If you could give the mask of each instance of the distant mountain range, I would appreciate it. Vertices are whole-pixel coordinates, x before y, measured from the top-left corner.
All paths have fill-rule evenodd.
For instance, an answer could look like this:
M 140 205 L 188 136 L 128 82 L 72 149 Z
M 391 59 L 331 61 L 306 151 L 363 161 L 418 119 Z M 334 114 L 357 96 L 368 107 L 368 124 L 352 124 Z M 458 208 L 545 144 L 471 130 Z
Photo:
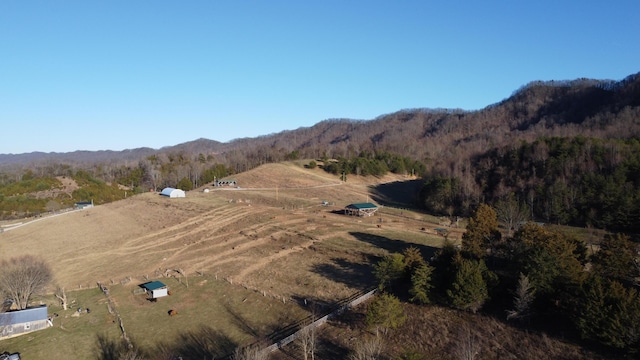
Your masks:
M 226 143 L 203 139 L 157 149 L 142 148 L 120 151 L 79 151 L 64 153 L 50 153 L 0 154 L 0 165 L 3 169 L 28 167 L 33 164 L 66 163 L 80 166 L 101 163 L 130 163 L 157 154 L 181 153 L 191 155 L 205 154 L 214 156 L 221 162 L 242 170 L 267 162 L 281 161 L 294 151 L 299 158 L 354 156 L 363 152 L 386 151 L 426 161 L 437 167 L 443 167 L 494 147 L 509 145 L 524 140 L 531 141 L 539 137 L 581 135 L 586 137 L 609 138 L 627 138 L 640 136 L 640 72 L 619 81 L 584 79 L 565 81 L 534 81 L 518 89 L 507 99 L 478 111 L 467 111 L 456 109 L 408 109 L 380 116 L 372 120 L 331 119 L 320 122 L 313 126 L 252 138 L 239 139 Z

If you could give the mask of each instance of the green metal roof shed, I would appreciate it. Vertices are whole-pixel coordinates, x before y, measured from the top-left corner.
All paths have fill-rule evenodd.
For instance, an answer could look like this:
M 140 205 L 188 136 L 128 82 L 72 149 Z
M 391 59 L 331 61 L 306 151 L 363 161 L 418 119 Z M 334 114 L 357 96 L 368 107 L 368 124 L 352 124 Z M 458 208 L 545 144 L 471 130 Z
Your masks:
M 355 203 L 345 206 L 345 213 L 349 215 L 365 216 L 369 216 L 373 215 L 378 208 L 378 206 L 372 203 L 366 202 L 368 203 Z
M 150 295 L 151 299 L 155 299 L 161 297 L 167 296 L 168 294 L 168 286 L 163 283 L 159 281 L 150 281 L 152 282 L 145 283 L 141 285 L 140 286 L 145 289 L 148 294 Z

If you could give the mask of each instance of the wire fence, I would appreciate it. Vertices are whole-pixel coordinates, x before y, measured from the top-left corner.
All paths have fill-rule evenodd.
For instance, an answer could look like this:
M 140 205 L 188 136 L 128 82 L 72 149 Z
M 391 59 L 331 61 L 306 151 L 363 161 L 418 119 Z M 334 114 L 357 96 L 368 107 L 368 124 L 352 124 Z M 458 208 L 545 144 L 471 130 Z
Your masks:
M 274 332 L 266 336 L 267 337 L 244 347 L 249 348 L 263 347 L 265 342 L 270 344 L 260 351 L 266 353 L 270 353 L 280 349 L 294 341 L 308 329 L 314 329 L 324 324 L 328 321 L 336 318 L 347 310 L 360 304 L 374 296 L 378 288 L 372 288 L 374 289 L 362 290 L 346 298 L 333 303 L 319 318 L 317 314 L 313 314 Z M 233 354 L 229 354 L 221 359 L 233 359 Z

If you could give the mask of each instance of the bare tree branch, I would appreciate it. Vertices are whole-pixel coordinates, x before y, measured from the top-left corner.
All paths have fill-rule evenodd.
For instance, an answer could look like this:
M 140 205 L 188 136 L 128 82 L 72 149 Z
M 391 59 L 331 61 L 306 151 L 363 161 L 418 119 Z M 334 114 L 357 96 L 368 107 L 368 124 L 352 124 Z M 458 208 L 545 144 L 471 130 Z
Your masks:
M 31 255 L 28 255 L 8 260 L 3 260 L 0 266 L 3 270 L 0 274 L 0 290 L 5 298 L 12 299 L 19 309 L 26 309 L 32 296 L 42 291 L 52 278 L 52 273 L 50 268 L 43 260 Z

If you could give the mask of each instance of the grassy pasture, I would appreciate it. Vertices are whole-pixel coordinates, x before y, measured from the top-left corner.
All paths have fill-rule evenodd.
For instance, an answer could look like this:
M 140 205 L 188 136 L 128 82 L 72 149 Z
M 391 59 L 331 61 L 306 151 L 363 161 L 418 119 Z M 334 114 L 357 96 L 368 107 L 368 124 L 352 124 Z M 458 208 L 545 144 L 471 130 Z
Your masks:
M 210 354 L 225 354 L 236 346 L 250 343 L 255 340 L 309 315 L 304 308 L 291 301 L 285 303 L 278 299 L 261 294 L 210 276 L 197 276 L 189 279 L 189 287 L 174 278 L 160 279 L 170 287 L 172 295 L 150 302 L 145 295 L 134 295 L 133 290 L 139 287 L 133 284 L 107 286 L 116 310 L 121 317 L 127 334 L 135 345 L 153 356 L 162 346 L 189 355 L 202 351 L 194 341 L 204 332 L 215 333 L 225 343 L 211 343 Z M 67 293 L 73 303 L 68 311 L 64 311 L 52 297 L 45 297 L 41 300 L 49 304 L 49 313 L 59 315 L 53 318 L 54 327 L 0 342 L 0 349 L 20 352 L 25 359 L 50 359 L 53 354 L 65 354 L 75 359 L 94 359 L 99 350 L 98 341 L 99 336 L 116 341 L 122 337 L 117 316 L 108 311 L 106 296 L 97 288 L 79 290 Z M 178 310 L 178 315 L 168 316 L 168 310 Z M 82 313 L 78 313 L 77 308 L 83 308 Z M 209 337 L 209 341 L 217 340 Z
M 26 359 L 48 359 L 62 355 L 80 359 L 96 359 L 99 338 L 117 340 L 121 334 L 116 317 L 108 312 L 105 295 L 95 287 L 98 281 L 107 285 L 130 338 L 152 357 L 164 348 L 193 359 L 217 356 L 306 317 L 311 307 L 298 306 L 306 300 L 321 305 L 331 303 L 374 285 L 371 266 L 382 256 L 414 245 L 428 258 L 445 240 L 434 229 L 446 227 L 443 219 L 414 211 L 397 199 L 410 199 L 416 183 L 403 187 L 403 177 L 361 178 L 352 175 L 346 183 L 318 169 L 307 169 L 291 164 L 270 164 L 235 176 L 241 189 L 208 187 L 210 192 L 190 191 L 185 199 L 165 199 L 151 192 L 87 210 L 45 219 L 0 234 L 0 259 L 28 254 L 42 256 L 52 268 L 56 283 L 72 290 L 68 296 L 75 301 L 70 310 L 63 312 L 52 296 L 42 298 L 57 315 L 53 328 L 0 342 L 0 351 L 21 352 Z M 575 346 L 542 334 L 533 334 L 493 318 L 463 313 L 435 306 L 421 307 L 405 303 L 409 321 L 388 339 L 386 355 L 397 359 L 404 351 L 413 349 L 432 358 L 453 358 L 461 338 L 472 335 L 483 343 L 483 358 L 557 358 L 586 359 L 595 357 Z M 353 344 L 352 340 L 368 335 L 363 325 L 365 305 L 348 315 L 348 321 L 331 322 L 321 330 L 324 358 L 344 358 Z M 148 278 L 166 281 L 173 294 L 152 303 L 132 292 Z M 341 209 L 348 203 L 374 201 L 384 206 L 373 216 L 363 218 L 341 215 Z M 464 225 L 459 228 L 447 228 L 449 240 L 459 244 Z M 298 359 L 295 347 L 273 355 L 274 359 Z M 189 287 L 166 274 L 175 274 L 175 268 L 188 273 Z M 91 308 L 91 312 L 72 317 L 78 307 Z M 177 309 L 178 315 L 169 317 L 169 309 Z
M 391 251 L 399 251 L 414 244 L 429 253 L 442 244 L 442 238 L 429 230 L 438 226 L 426 222 L 421 214 L 389 208 L 381 209 L 380 215 L 367 218 L 349 217 L 339 213 L 348 203 L 369 201 L 370 186 L 378 182 L 399 180 L 393 177 L 381 179 L 352 177 L 346 184 L 319 169 L 311 170 L 289 164 L 271 164 L 236 176 L 241 189 L 212 188 L 206 193 L 199 189 L 189 192 L 185 199 L 169 199 L 148 193 L 94 208 L 45 219 L 0 234 L 0 257 L 5 258 L 29 254 L 43 257 L 53 269 L 56 284 L 64 286 L 75 301 L 72 310 L 62 311 L 53 298 L 46 298 L 51 313 L 58 313 L 52 329 L 0 342 L 3 350 L 20 352 L 30 359 L 47 359 L 53 350 L 80 358 L 92 358 L 97 349 L 97 336 L 117 339 L 120 331 L 116 317 L 107 311 L 106 298 L 95 286 L 98 281 L 108 286 L 128 335 L 142 348 L 151 351 L 161 342 L 168 346 L 210 336 L 212 332 L 228 344 L 243 344 L 303 318 L 309 314 L 292 300 L 331 303 L 374 285 L 371 263 Z M 145 278 L 167 280 L 173 294 L 152 304 L 132 292 Z M 164 275 L 180 268 L 188 274 L 189 288 Z M 91 313 L 71 316 L 78 307 L 91 308 Z M 168 316 L 169 309 L 178 309 L 179 315 L 172 317 Z M 194 351 L 195 345 L 181 352 Z M 322 206 L 323 201 L 329 202 L 331 206 Z

